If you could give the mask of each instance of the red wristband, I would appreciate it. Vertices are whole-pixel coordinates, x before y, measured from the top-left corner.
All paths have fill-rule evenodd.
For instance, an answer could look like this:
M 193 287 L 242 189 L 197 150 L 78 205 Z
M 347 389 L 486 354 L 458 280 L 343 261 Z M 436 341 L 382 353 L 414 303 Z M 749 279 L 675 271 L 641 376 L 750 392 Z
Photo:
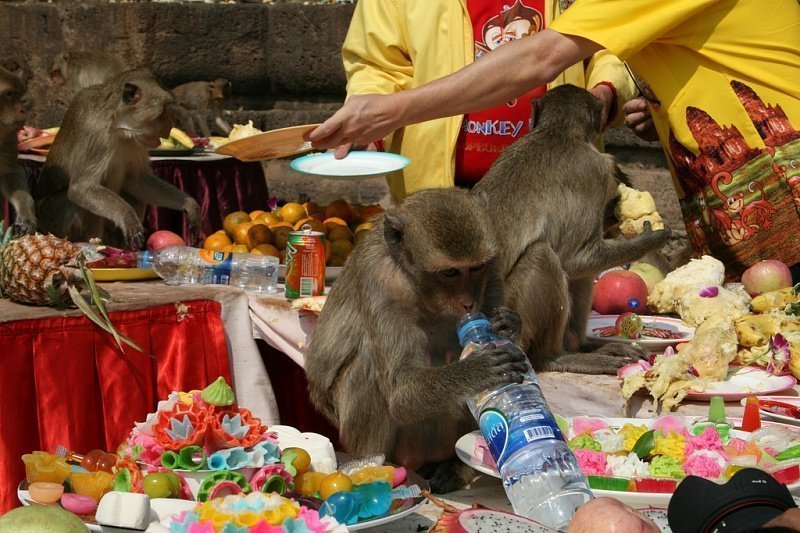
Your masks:
M 617 91 L 615 87 L 612 83 L 605 81 L 600 81 L 592 88 L 602 85 L 607 87 L 611 90 L 613 98 L 608 113 L 607 122 L 611 122 L 617 113 Z
M 385 152 L 383 140 L 378 140 L 373 143 L 375 146 L 377 151 L 381 152 Z

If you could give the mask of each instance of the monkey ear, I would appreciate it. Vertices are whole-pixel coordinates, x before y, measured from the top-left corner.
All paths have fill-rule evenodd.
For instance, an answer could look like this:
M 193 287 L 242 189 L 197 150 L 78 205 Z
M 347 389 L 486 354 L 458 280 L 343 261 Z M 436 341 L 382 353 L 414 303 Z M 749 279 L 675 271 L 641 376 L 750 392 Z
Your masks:
M 487 194 L 482 190 L 473 193 L 476 198 L 481 205 L 485 207 L 489 207 L 489 200 Z
M 405 224 L 401 217 L 394 213 L 386 213 L 384 220 L 384 238 L 390 248 L 394 248 L 396 246 L 401 244 L 404 240 Z
M 140 88 L 136 85 L 129 83 L 125 83 L 123 90 L 122 99 L 125 104 L 130 105 L 135 105 L 141 98 L 141 92 Z

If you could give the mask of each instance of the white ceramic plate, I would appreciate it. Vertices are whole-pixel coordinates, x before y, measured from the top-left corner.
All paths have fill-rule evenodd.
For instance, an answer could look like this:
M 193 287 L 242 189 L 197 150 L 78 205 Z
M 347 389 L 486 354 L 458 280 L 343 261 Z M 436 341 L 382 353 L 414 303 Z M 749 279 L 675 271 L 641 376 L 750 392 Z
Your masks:
M 779 420 L 791 425 L 800 425 L 800 418 L 797 418 L 773 412 L 768 409 L 763 405 L 759 405 L 759 410 L 762 416 L 765 416 L 775 420 Z M 773 401 L 788 404 L 800 408 L 800 397 L 792 396 L 757 396 L 758 401 Z M 743 406 L 746 404 L 747 399 L 743 398 L 740 402 Z
M 710 383 L 708 388 L 700 392 L 687 391 L 686 399 L 701 400 L 709 400 L 714 396 L 721 396 L 727 401 L 734 401 L 754 395 L 766 395 L 784 391 L 791 389 L 797 384 L 797 380 L 791 375 L 777 376 L 767 373 L 763 368 L 752 366 L 740 367 L 725 380 Z
M 314 153 L 293 160 L 290 165 L 294 169 L 300 172 L 336 179 L 357 179 L 382 175 L 404 168 L 410 163 L 409 159 L 397 154 L 382 152 L 360 151 L 352 151 L 344 158 L 335 160 L 333 152 Z
M 686 325 L 680 319 L 661 316 L 640 315 L 645 327 L 654 327 L 682 333 L 684 337 L 676 339 L 666 339 L 644 335 L 637 339 L 629 339 L 615 336 L 609 337 L 601 337 L 598 332 L 593 330 L 598 328 L 613 327 L 619 315 L 591 315 L 588 321 L 586 333 L 588 339 L 604 342 L 612 342 L 635 343 L 652 351 L 660 351 L 672 345 L 693 340 L 695 329 Z
M 612 497 L 634 508 L 639 509 L 652 507 L 666 509 L 672 495 L 668 493 L 629 492 L 592 489 L 593 494 L 597 497 Z M 480 472 L 499 478 L 499 474 L 493 465 L 486 464 L 475 453 L 475 444 L 481 436 L 479 429 L 460 437 L 456 444 L 456 453 L 459 459 Z M 655 419 L 611 418 L 605 418 L 615 430 L 627 423 L 650 425 Z M 787 486 L 792 493 L 800 493 L 800 481 Z M 749 434 L 735 430 L 733 434 L 741 437 Z M 729 418 L 729 422 L 736 424 L 741 422 L 741 419 Z M 698 417 L 685 417 L 689 420 Z

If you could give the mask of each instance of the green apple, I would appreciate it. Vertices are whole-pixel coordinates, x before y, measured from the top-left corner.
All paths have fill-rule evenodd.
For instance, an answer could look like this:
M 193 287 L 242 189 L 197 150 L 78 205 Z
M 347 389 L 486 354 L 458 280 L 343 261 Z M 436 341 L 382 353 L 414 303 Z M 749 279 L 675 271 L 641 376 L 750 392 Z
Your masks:
M 631 264 L 628 270 L 637 274 L 641 277 L 647 286 L 648 294 L 652 291 L 654 286 L 659 282 L 664 279 L 664 274 L 655 266 L 649 263 L 641 262 L 636 262 Z

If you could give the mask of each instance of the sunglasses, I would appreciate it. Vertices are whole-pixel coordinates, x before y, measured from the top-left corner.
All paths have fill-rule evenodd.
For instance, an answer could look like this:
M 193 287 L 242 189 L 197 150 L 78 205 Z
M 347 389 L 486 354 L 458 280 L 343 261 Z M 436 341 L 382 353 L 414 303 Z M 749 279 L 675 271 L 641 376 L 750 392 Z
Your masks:
M 626 62 L 623 63 L 631 78 L 634 82 L 642 97 L 650 104 L 655 107 L 659 106 L 661 103 L 647 82 L 635 74 Z

